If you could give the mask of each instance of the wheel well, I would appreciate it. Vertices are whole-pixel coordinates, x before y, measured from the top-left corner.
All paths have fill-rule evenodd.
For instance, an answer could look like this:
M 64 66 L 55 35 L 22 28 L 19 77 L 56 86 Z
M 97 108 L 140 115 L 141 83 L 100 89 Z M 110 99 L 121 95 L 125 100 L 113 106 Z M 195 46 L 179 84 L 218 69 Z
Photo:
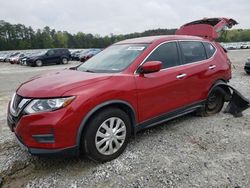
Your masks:
M 224 93 L 224 99 L 225 101 L 229 101 L 231 98 L 231 92 L 227 84 L 226 85 L 226 81 L 222 79 L 218 80 L 217 80 L 210 89 L 208 95 L 210 94 L 213 89 L 217 87 L 221 88 L 224 92 L 223 95 Z
M 125 104 L 119 103 L 111 103 L 113 104 L 106 105 L 102 107 L 97 110 L 89 117 L 87 123 L 91 117 L 92 118 L 96 113 L 100 113 L 99 112 L 108 108 L 118 108 L 123 111 L 127 114 L 130 120 L 131 125 L 131 127 L 132 125 L 131 130 L 133 130 L 133 126 L 135 125 L 135 115 L 133 111 L 130 107 Z
M 135 128 L 136 122 L 136 116 L 135 112 L 131 106 L 125 103 L 119 102 L 116 102 L 112 103 L 108 103 L 96 109 L 93 109 L 83 120 L 78 131 L 77 138 L 77 144 L 80 149 L 81 139 L 81 138 L 85 131 L 87 126 L 92 117 L 93 118 L 95 114 L 99 113 L 99 112 L 108 108 L 118 108 L 123 111 L 127 114 L 130 120 L 131 126 L 131 135 L 134 135 L 136 132 L 136 126 Z

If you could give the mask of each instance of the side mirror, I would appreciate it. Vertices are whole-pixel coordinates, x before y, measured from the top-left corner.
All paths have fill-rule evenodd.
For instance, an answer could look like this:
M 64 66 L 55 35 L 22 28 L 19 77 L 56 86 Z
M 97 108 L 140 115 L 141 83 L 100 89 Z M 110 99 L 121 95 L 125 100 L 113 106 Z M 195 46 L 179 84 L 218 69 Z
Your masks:
M 160 71 L 160 70 L 162 66 L 162 62 L 158 61 L 147 61 L 149 62 L 145 62 L 139 69 L 139 73 L 142 74 L 152 73 Z

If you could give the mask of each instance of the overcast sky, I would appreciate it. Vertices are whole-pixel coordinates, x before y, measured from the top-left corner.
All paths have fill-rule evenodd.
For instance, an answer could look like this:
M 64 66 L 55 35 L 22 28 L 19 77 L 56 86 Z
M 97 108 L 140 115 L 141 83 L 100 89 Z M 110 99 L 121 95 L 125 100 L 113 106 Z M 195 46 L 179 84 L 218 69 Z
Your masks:
M 21 23 L 27 26 L 31 26 L 35 29 L 48 26 L 57 30 L 64 30 L 72 33 L 81 32 L 104 35 L 115 34 L 125 34 L 135 32 L 141 32 L 148 29 L 167 28 L 176 28 L 187 22 L 206 17 L 228 17 L 233 18 L 240 23 L 236 28 L 250 28 L 250 0 L 208 0 L 204 1 L 198 0 L 0 0 L 0 19 L 14 24 Z

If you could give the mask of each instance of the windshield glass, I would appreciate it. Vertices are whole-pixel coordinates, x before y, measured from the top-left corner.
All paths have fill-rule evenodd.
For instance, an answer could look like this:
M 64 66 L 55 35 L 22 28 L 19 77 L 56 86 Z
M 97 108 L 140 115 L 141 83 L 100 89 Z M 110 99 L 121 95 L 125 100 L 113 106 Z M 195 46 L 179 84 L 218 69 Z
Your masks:
M 43 51 L 39 51 L 33 52 L 30 54 L 33 56 L 39 56 L 43 55 L 48 51 L 44 50 L 41 50 Z
M 125 44 L 121 45 L 113 45 L 104 50 L 91 58 L 77 68 L 77 70 L 81 71 L 92 72 L 103 72 L 107 73 L 112 72 L 119 72 L 123 70 L 129 66 L 146 48 L 148 44 Z

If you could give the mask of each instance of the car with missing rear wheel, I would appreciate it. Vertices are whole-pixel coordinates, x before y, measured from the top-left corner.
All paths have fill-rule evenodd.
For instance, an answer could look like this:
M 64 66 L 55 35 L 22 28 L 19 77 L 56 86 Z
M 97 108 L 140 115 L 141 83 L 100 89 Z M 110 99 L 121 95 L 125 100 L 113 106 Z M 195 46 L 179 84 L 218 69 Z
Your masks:
M 143 129 L 151 127 L 177 117 L 193 112 L 203 116 L 207 116 L 220 112 L 225 101 L 230 101 L 230 93 L 225 84 L 231 79 L 231 63 L 223 48 L 215 40 L 218 36 L 217 32 L 238 23 L 232 19 L 220 18 L 214 18 L 195 21 L 181 27 L 173 36 L 155 36 L 130 39 L 116 43 L 107 48 L 79 66 L 66 70 L 52 72 L 34 77 L 19 86 L 13 96 L 8 108 L 8 125 L 15 134 L 18 142 L 32 154 L 37 155 L 51 155 L 55 154 L 68 155 L 76 155 L 82 153 L 91 159 L 97 161 L 109 161 L 119 156 L 125 149 L 130 136 Z
M 62 48 L 53 48 L 55 49 L 43 50 L 41 52 L 34 54 L 33 55 L 26 58 L 26 64 L 30 66 L 37 66 L 39 67 L 44 65 L 57 64 L 67 64 L 70 59 L 70 52 L 68 49 Z

